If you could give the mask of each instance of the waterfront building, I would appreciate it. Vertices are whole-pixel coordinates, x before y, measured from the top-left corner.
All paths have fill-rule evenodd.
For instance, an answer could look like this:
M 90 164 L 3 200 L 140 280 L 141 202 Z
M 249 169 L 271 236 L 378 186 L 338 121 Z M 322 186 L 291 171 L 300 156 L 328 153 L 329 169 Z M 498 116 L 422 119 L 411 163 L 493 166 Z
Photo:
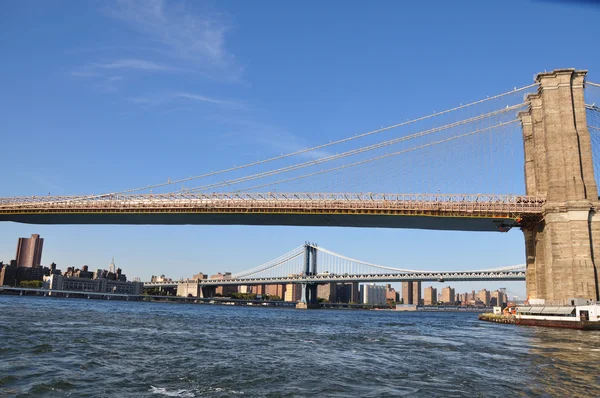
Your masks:
M 424 305 L 436 305 L 437 303 L 437 289 L 432 287 L 433 286 L 429 286 L 425 288 L 424 297 Z
M 199 284 L 197 280 L 189 280 L 185 281 L 179 281 L 177 285 L 177 291 L 176 295 L 183 297 L 201 297 L 201 289 Z
M 360 303 L 360 293 L 359 286 L 358 282 L 351 282 L 349 283 L 338 283 L 336 287 L 336 297 L 338 303 Z
M 287 284 L 285 289 L 284 300 L 284 301 L 289 302 L 294 302 L 301 301 L 302 295 L 302 289 L 300 285 L 298 284 Z
M 469 302 L 469 293 L 465 293 L 467 292 L 463 293 L 458 293 L 456 296 L 456 301 L 462 303 L 460 304 L 464 306 L 467 305 Z
M 234 293 L 238 293 L 238 287 L 235 285 L 220 285 L 222 286 L 217 286 L 215 290 L 215 294 L 220 296 L 227 297 Z M 232 279 L 232 275 L 231 272 L 227 272 L 223 273 L 219 272 L 218 274 L 211 275 L 209 279 L 221 280 Z M 265 292 L 260 294 L 266 294 Z
M 51 290 L 65 290 L 87 292 L 114 293 L 136 295 L 141 295 L 143 288 L 143 282 L 130 282 L 115 280 L 111 280 L 103 278 L 96 279 L 73 276 L 72 277 L 61 275 L 53 274 L 45 277 L 45 287 Z
M 204 280 L 208 278 L 208 275 L 204 274 L 201 272 L 192 276 L 191 280 Z
M 422 304 L 421 288 L 422 289 L 421 285 L 421 281 L 416 281 L 412 282 L 413 287 L 412 290 L 412 302 L 409 304 L 420 305 Z
M 402 296 L 403 304 L 409 304 L 420 305 L 422 300 L 421 297 L 421 281 L 411 281 L 409 282 L 402 282 Z
M 153 283 L 172 282 L 173 282 L 172 278 L 168 278 L 163 274 L 159 276 L 156 276 L 152 275 L 151 278 L 151 282 Z
M 28 281 L 42 281 L 45 275 L 50 275 L 50 269 L 46 267 L 41 267 L 17 267 L 16 272 L 16 282 L 17 284 L 21 282 Z
M 381 305 L 386 304 L 386 297 L 385 293 L 386 289 L 385 286 L 379 286 L 374 284 L 364 284 L 360 286 L 360 291 L 362 299 L 362 304 Z
M 16 265 L 19 267 L 35 267 L 41 265 L 42 252 L 44 239 L 37 234 L 32 234 L 30 238 L 19 238 L 16 251 Z
M 496 290 L 490 294 L 490 306 L 501 306 L 499 307 L 505 306 L 505 305 L 507 301 L 507 297 L 506 293 L 505 293 L 500 290 Z
M 17 276 L 17 268 L 16 263 L 13 259 L 10 264 L 6 264 L 0 263 L 0 285 L 7 286 L 16 286 Z
M 412 282 L 402 282 L 402 303 L 405 304 L 412 304 L 413 290 L 413 286 Z
M 271 297 L 276 296 L 280 298 L 281 299 L 283 299 L 285 295 L 285 284 L 276 284 L 272 285 L 266 285 L 266 295 Z
M 238 293 L 238 286 L 234 285 L 223 285 L 221 286 L 217 286 L 215 290 L 215 295 L 220 295 L 224 297 L 228 297 L 233 293 Z
M 317 298 L 325 301 L 326 302 L 333 303 L 337 302 L 337 283 L 327 283 L 325 284 L 319 284 L 317 287 Z
M 456 301 L 455 298 L 455 289 L 449 286 L 446 287 L 442 289 L 441 301 L 446 304 L 452 304 Z
M 396 291 L 396 290 L 391 287 L 391 284 L 387 284 L 386 287 L 386 301 L 389 301 L 398 302 L 398 295 Z
M 257 285 L 251 286 L 251 293 L 256 294 L 262 296 L 262 295 L 266 295 L 266 285 L 262 284 L 263 285 Z
M 219 272 L 217 274 L 211 275 L 209 279 L 218 279 L 216 280 L 225 279 L 232 279 L 232 275 L 231 272 L 227 272 L 223 273 Z
M 484 289 L 480 291 L 479 292 L 477 297 L 485 307 L 490 305 L 490 292 L 485 289 Z

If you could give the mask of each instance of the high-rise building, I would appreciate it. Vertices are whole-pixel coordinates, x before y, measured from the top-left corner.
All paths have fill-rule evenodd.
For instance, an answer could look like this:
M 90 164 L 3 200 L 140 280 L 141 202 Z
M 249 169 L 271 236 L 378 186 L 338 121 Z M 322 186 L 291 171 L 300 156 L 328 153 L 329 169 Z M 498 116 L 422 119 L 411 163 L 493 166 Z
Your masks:
M 358 282 L 354 282 L 350 283 L 338 283 L 336 289 L 336 302 L 345 303 L 359 303 L 360 299 L 360 295 L 359 286 Z
M 455 302 L 455 289 L 450 287 L 451 286 L 448 286 L 444 288 L 443 287 L 442 292 L 441 301 L 447 304 L 451 304 Z
M 421 281 L 416 281 L 412 282 L 413 287 L 412 290 L 412 302 L 409 304 L 420 305 L 421 305 L 422 300 L 421 291 Z
M 500 290 L 496 290 L 490 294 L 490 305 L 495 306 L 503 306 L 506 304 L 507 300 L 507 296 L 504 292 Z
M 391 286 L 391 284 L 387 284 L 386 287 L 386 301 L 392 301 L 396 302 L 397 300 L 397 292 Z
M 420 305 L 422 300 L 421 291 L 421 281 L 412 281 L 410 282 L 402 282 L 402 296 L 403 304 L 407 304 Z
M 41 265 L 42 252 L 44 239 L 37 234 L 32 234 L 30 238 L 19 238 L 16 253 L 16 261 L 18 267 L 36 267 Z
M 379 286 L 374 284 L 365 284 L 360 286 L 362 301 L 363 304 L 381 305 L 386 303 L 386 296 L 385 292 L 386 290 L 385 286 Z
M 114 273 L 115 273 L 115 269 L 116 269 L 114 260 L 114 256 L 113 254 L 112 260 L 109 266 L 109 272 Z
M 478 297 L 479 299 L 485 306 L 489 306 L 490 304 L 490 292 L 485 289 L 484 289 L 480 291 L 479 290 Z
M 317 298 L 325 300 L 327 302 L 333 303 L 337 302 L 337 283 L 329 283 L 327 284 L 321 284 L 317 286 Z
M 432 287 L 433 286 L 429 286 L 425 288 L 424 297 L 424 305 L 436 305 L 437 303 L 437 289 Z
M 284 301 L 289 302 L 293 302 L 300 301 L 302 298 L 302 288 L 300 284 L 287 284 L 285 289 L 284 300 Z
M 265 288 L 266 295 L 273 297 L 275 296 L 279 297 L 279 299 L 283 300 L 285 296 L 286 285 L 284 284 L 274 284 L 272 285 L 266 285 L 266 290 Z
M 413 283 L 411 282 L 402 282 L 402 300 L 403 304 L 414 304 L 412 303 L 413 297 Z

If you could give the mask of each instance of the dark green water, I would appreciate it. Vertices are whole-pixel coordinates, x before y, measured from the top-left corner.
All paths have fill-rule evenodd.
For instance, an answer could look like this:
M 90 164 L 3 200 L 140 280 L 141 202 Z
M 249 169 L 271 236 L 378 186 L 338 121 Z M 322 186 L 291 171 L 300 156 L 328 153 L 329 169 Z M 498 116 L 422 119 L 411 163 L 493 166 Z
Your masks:
M 406 396 L 469 397 L 541 396 L 600 397 L 600 333 L 553 329 L 520 327 L 479 322 L 476 314 L 454 313 L 400 313 L 381 311 L 318 310 L 306 311 L 288 309 L 145 303 L 0 296 L 0 396 L 67 397 L 289 397 L 297 396 L 368 397 Z

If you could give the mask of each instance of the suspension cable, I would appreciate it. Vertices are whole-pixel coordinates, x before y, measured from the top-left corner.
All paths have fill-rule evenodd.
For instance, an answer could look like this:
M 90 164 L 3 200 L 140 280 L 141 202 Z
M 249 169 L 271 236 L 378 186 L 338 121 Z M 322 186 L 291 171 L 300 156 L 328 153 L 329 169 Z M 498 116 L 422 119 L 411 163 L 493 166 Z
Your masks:
M 218 175 L 279 160 L 293 156 L 329 147 L 335 145 L 366 137 L 371 135 L 390 130 L 443 115 L 459 110 L 474 106 L 479 104 L 529 89 L 539 84 L 536 83 L 514 89 L 514 90 L 462 105 L 442 111 L 400 123 L 367 132 L 335 141 L 270 158 L 250 163 L 200 175 L 152 185 L 112 193 L 113 194 L 122 194 L 163 187 Z M 111 193 L 98 195 L 91 197 L 99 197 L 111 195 Z
M 293 258 L 297 257 L 299 255 L 304 253 L 304 246 L 300 246 L 282 255 L 275 259 L 269 261 L 261 265 L 255 267 L 248 270 L 242 271 L 231 276 L 235 279 L 244 276 L 261 272 L 271 268 Z
M 416 270 L 402 269 L 385 266 L 378 265 L 354 259 L 331 251 L 319 246 L 311 246 L 322 252 L 342 259 L 348 261 L 364 265 L 382 269 L 389 270 L 398 271 L 406 273 L 434 273 L 447 272 L 445 271 L 432 271 Z M 518 265 L 516 265 L 498 268 L 487 269 L 481 270 L 459 271 L 460 272 L 490 272 L 516 270 L 520 270 L 526 267 L 523 263 Z
M 460 135 L 447 138 L 443 140 L 432 142 L 400 151 L 387 154 L 340 166 L 318 171 L 311 173 L 269 183 L 262 184 L 251 187 L 238 190 L 234 192 L 243 192 L 284 183 L 298 180 L 348 168 L 376 161 L 410 152 L 459 139 L 486 131 L 512 124 L 520 121 L 518 119 L 491 126 Z M 193 188 L 186 192 L 194 193 L 199 192 L 200 188 Z
M 337 154 L 284 167 L 234 179 L 214 183 L 189 189 L 188 192 L 198 192 L 207 190 L 241 183 L 288 172 L 336 160 L 393 145 L 399 143 L 433 134 L 441 131 L 493 117 L 516 110 L 526 105 L 526 103 L 521 103 L 485 114 L 463 120 L 423 131 L 409 135 L 389 140 L 375 144 Z

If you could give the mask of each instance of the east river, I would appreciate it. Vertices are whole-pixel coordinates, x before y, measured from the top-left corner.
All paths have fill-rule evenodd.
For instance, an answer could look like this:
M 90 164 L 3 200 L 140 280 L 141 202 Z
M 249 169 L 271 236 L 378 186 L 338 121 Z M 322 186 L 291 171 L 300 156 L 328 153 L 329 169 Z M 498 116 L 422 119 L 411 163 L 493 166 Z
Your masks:
M 39 397 L 290 397 L 294 396 L 369 397 L 405 396 L 476 397 L 535 396 L 600 397 L 600 333 L 540 328 L 519 327 L 481 322 L 474 313 L 404 313 L 388 311 L 344 310 L 313 310 L 128 302 L 93 300 L 0 296 L 0 396 Z

